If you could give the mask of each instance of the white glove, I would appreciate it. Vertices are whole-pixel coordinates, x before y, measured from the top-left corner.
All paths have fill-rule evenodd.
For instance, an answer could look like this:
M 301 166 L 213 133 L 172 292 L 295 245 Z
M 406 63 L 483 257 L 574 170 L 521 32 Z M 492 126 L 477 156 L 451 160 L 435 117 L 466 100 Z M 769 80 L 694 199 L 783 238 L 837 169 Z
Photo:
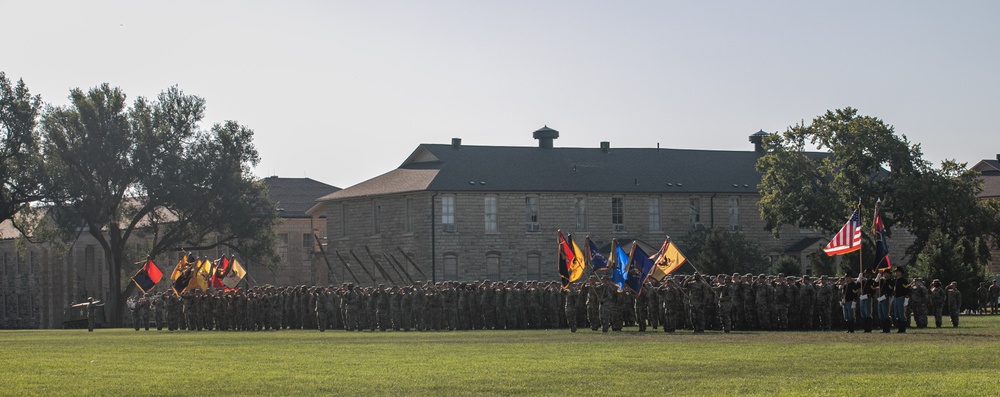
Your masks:
M 852 310 L 857 308 L 857 302 L 852 302 Z
M 887 298 L 884 295 L 883 296 L 879 296 L 877 299 L 877 301 L 881 302 L 885 300 Z
M 866 300 L 868 299 L 868 295 L 866 294 L 864 294 L 860 296 L 860 300 Z
M 909 298 L 904 298 L 904 304 L 903 304 L 905 308 L 908 304 Z

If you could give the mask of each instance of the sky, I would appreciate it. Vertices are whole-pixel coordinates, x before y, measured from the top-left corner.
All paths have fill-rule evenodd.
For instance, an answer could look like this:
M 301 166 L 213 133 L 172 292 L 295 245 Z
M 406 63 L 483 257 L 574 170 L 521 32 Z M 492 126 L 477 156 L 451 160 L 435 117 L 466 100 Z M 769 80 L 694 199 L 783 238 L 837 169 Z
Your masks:
M 862 1 L 465 1 L 22 1 L 0 0 L 1 70 L 11 79 L 21 79 L 49 105 L 65 106 L 70 88 L 88 89 L 105 82 L 122 88 L 130 98 L 152 97 L 173 84 L 208 101 L 204 128 L 231 119 L 254 130 L 261 161 L 255 172 L 258 176 L 306 177 L 344 188 L 394 169 L 421 143 L 448 143 L 456 136 L 466 145 L 536 146 L 530 134 L 545 125 L 560 131 L 556 147 L 598 147 L 603 140 L 615 147 L 656 147 L 732 150 L 753 150 L 747 137 L 758 130 L 777 132 L 836 108 L 856 107 L 862 115 L 877 116 L 922 147 L 926 161 L 953 159 L 971 164 L 1000 154 L 1000 128 L 994 120 L 1000 101 L 1000 2 Z

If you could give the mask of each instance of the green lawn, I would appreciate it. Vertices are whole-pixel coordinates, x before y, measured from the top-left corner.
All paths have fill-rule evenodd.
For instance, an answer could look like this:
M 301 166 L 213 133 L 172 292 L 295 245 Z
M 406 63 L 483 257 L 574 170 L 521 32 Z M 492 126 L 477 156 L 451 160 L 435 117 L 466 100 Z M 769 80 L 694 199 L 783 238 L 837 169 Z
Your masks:
M 927 395 L 1000 395 L 1000 316 L 962 318 L 962 328 L 911 330 L 906 334 L 845 334 L 836 332 L 710 333 L 704 335 L 625 332 L 603 334 L 584 329 L 574 335 L 567 331 L 493 331 L 414 333 L 284 331 L 263 333 L 134 331 L 122 329 L 87 331 L 73 330 L 0 331 L 0 395 L 200 395 L 566 395 L 573 394 L 596 395 L 874 395 L 920 396 Z

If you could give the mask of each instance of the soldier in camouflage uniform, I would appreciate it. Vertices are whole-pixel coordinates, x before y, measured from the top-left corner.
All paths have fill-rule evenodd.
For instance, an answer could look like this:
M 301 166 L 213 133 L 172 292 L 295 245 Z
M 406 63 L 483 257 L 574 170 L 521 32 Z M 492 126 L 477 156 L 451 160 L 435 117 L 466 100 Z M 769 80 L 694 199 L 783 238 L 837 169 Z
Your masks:
M 585 302 L 587 309 L 587 318 L 592 331 L 597 331 L 601 326 L 600 304 L 601 294 L 599 280 L 595 278 L 591 278 L 586 281 L 580 295 L 585 296 Z
M 618 312 L 617 303 L 619 293 L 616 285 L 613 284 L 610 279 L 605 278 L 602 284 L 597 288 L 600 295 L 600 301 L 599 315 L 601 324 L 602 332 L 608 332 L 609 328 L 612 328 L 615 321 L 615 313 Z
M 917 329 L 926 328 L 928 324 L 928 313 L 927 309 L 930 297 L 930 291 L 923 284 L 923 278 L 915 278 L 911 287 L 910 300 L 908 307 L 913 316 Z
M 577 332 L 577 327 L 576 314 L 577 306 L 580 295 L 580 290 L 578 285 L 571 285 L 569 289 L 563 290 L 565 304 L 564 308 L 566 315 L 566 319 L 571 332 Z
M 821 329 L 828 331 L 832 330 L 832 324 L 831 301 L 836 300 L 836 295 L 833 284 L 829 282 L 827 276 L 822 276 L 816 289 L 816 300 L 815 305 L 820 323 Z
M 957 282 L 952 281 L 948 286 L 946 290 L 947 304 L 948 309 L 953 327 L 958 327 L 959 323 L 959 317 L 962 305 L 962 296 L 958 288 Z
M 154 295 L 153 303 L 153 307 L 155 323 L 155 327 L 159 332 L 166 324 L 166 299 L 167 293 L 166 292 Z
M 139 303 L 137 297 L 133 295 L 134 296 L 130 296 L 126 302 L 127 307 L 131 316 L 133 326 L 135 331 L 139 331 L 140 327 Z
M 687 284 L 686 287 L 689 298 L 691 311 L 691 323 L 695 333 L 704 333 L 706 326 L 706 306 L 710 304 L 713 300 L 713 293 L 711 287 L 708 283 L 697 271 L 692 278 Z
M 380 284 L 377 289 L 373 293 L 373 298 L 375 302 L 375 307 L 378 326 L 379 331 L 384 332 L 386 329 L 391 328 L 391 318 L 390 307 L 391 305 L 389 293 L 383 284 Z
M 774 287 L 774 301 L 775 317 L 778 323 L 774 326 L 779 330 L 785 330 L 789 328 L 788 312 L 788 308 L 791 297 L 789 293 L 790 288 L 784 275 L 779 273 L 775 281 Z
M 483 313 L 483 327 L 488 330 L 494 329 L 498 329 L 497 322 L 497 317 L 496 286 L 485 283 L 480 289 L 480 303 Z
M 722 283 L 718 288 L 717 292 L 720 305 L 720 313 L 723 332 L 728 333 L 733 329 L 734 319 L 736 319 L 736 304 L 740 293 L 738 285 L 730 281 L 729 277 L 723 277 Z
M 742 294 L 740 301 L 741 301 L 743 306 L 742 311 L 743 315 L 742 317 L 743 323 L 742 328 L 747 330 L 756 329 L 760 326 L 757 320 L 757 308 L 755 302 L 755 295 L 754 283 L 752 275 L 746 274 L 741 279 L 741 286 L 740 290 Z
M 813 282 L 809 276 L 803 276 L 799 291 L 799 313 L 801 317 L 802 328 L 805 330 L 813 330 L 813 320 L 816 291 Z
M 754 300 L 756 308 L 757 320 L 761 330 L 771 330 L 771 325 L 770 321 L 771 315 L 771 296 L 773 295 L 770 284 L 768 283 L 766 275 L 762 274 L 758 276 L 754 285 Z
M 550 329 L 559 329 L 564 323 L 568 328 L 569 324 L 569 317 L 574 317 L 574 323 L 577 323 L 578 302 L 573 305 L 573 312 L 565 311 L 566 303 L 565 301 L 567 297 L 560 293 L 561 287 L 558 287 L 556 283 L 552 282 L 545 288 L 544 292 L 548 297 L 548 308 L 546 311 L 548 314 L 548 323 L 547 327 Z M 579 288 L 577 288 L 577 295 L 579 295 Z

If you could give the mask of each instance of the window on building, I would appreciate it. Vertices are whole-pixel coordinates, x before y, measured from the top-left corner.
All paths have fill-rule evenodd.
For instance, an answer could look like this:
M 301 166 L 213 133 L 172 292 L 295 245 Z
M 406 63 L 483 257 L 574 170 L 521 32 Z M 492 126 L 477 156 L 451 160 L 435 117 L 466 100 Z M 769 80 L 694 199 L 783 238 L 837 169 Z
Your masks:
M 453 254 L 445 254 L 443 261 L 444 268 L 443 277 L 445 281 L 457 280 L 458 266 L 457 256 Z
M 736 231 L 740 230 L 739 209 L 739 198 L 734 197 L 729 199 L 729 220 L 730 230 Z
M 95 257 L 95 249 L 93 245 L 87 245 L 84 250 L 84 269 L 88 272 L 92 272 L 96 270 Z
M 277 235 L 278 239 L 278 253 L 280 257 L 281 263 L 287 263 L 288 255 L 288 233 L 280 233 Z
M 372 230 L 374 235 L 379 235 L 381 232 L 381 205 L 376 202 L 372 202 Z
M 404 219 L 404 233 L 413 233 L 414 230 L 413 225 L 413 198 L 405 198 Z
M 341 205 L 341 233 L 342 237 L 347 237 L 349 229 L 348 208 L 348 204 L 345 203 Z
M 648 223 L 650 231 L 660 231 L 660 198 L 654 197 L 649 199 L 648 204 Z
M 454 231 L 455 219 L 455 196 L 442 196 L 441 201 L 441 222 L 445 227 L 444 231 Z
M 486 196 L 484 199 L 484 214 L 485 232 L 498 232 L 497 205 L 497 196 Z
M 541 266 L 540 255 L 535 253 L 527 254 L 527 280 L 541 280 Z
M 500 253 L 491 253 L 487 254 L 486 261 L 486 271 L 487 279 L 494 280 L 499 280 L 501 276 L 500 269 Z
M 587 216 L 587 197 L 575 197 L 574 209 L 575 215 L 575 225 L 577 231 L 583 231 L 587 230 L 587 224 L 586 220 Z
M 612 197 L 612 224 L 615 231 L 620 231 L 624 230 L 624 197 Z
M 692 229 L 701 225 L 701 220 L 700 216 L 701 204 L 700 198 L 690 198 L 689 201 L 689 217 Z
M 314 238 L 313 234 L 309 233 L 302 233 L 302 246 L 305 252 L 310 253 L 314 250 Z
M 525 223 L 538 223 L 538 197 L 533 196 L 525 197 Z

